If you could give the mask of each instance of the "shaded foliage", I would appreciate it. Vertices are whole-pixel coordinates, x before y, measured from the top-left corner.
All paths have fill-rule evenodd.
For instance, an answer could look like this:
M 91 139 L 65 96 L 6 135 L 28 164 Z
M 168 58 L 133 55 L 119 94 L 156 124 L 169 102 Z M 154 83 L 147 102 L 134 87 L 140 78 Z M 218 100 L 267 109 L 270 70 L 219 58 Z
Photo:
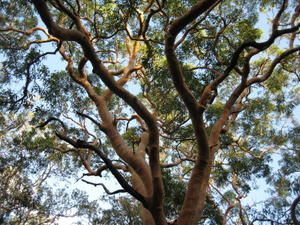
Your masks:
M 163 224 L 178 219 L 178 224 L 235 224 L 240 223 L 249 225 L 275 223 L 292 224 L 290 205 L 300 194 L 299 167 L 299 121 L 294 117 L 295 109 L 299 102 L 299 25 L 300 6 L 297 0 L 257 0 L 249 1 L 225 0 L 221 1 L 195 0 L 148 1 L 106 0 L 96 1 L 84 0 L 14 1 L 0 0 L 0 107 L 0 203 L 0 224 L 56 224 L 60 217 L 79 217 L 78 224 Z M 91 176 L 99 178 L 103 183 L 89 183 L 103 188 L 109 195 L 112 184 L 104 178 L 116 179 L 121 187 L 117 194 L 100 200 L 110 202 L 111 208 L 102 209 L 98 201 L 89 198 L 94 194 L 67 188 Z M 267 197 L 260 202 L 251 202 L 250 195 L 257 189 L 268 192 Z M 266 182 L 266 188 L 259 185 Z M 64 188 L 57 187 L 64 184 Z

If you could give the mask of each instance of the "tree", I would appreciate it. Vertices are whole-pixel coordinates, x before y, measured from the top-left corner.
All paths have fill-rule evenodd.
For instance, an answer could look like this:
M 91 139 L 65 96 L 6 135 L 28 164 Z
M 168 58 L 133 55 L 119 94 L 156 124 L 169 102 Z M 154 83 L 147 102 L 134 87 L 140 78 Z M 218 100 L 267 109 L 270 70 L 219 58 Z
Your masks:
M 106 0 L 99 1 L 81 0 L 48 0 L 14 1 L 1 0 L 0 34 L 1 58 L 1 88 L 2 124 L 9 122 L 12 116 L 20 118 L 27 112 L 31 113 L 20 138 L 21 131 L 6 135 L 9 144 L 4 144 L 2 157 L 5 166 L 10 155 L 18 154 L 14 149 L 22 145 L 24 151 L 37 151 L 36 158 L 41 163 L 44 156 L 55 165 L 54 174 L 61 164 L 67 175 L 75 177 L 82 167 L 86 171 L 82 177 L 94 176 L 101 177 L 107 170 L 117 181 L 122 189 L 112 192 L 104 184 L 93 183 L 102 187 L 109 194 L 115 194 L 126 214 L 115 215 L 112 210 L 107 212 L 122 218 L 132 212 L 125 209 L 130 203 L 124 198 L 128 195 L 140 204 L 140 220 L 130 216 L 129 225 L 141 220 L 146 225 L 165 225 L 172 219 L 179 225 L 192 224 L 255 224 L 268 222 L 290 224 L 299 223 L 296 209 L 299 201 L 299 141 L 299 126 L 297 121 L 292 119 L 293 108 L 299 103 L 299 28 L 300 2 L 296 0 L 243 1 L 229 0 L 170 1 Z M 269 184 L 273 195 L 262 207 L 251 206 L 243 200 L 255 187 L 256 180 L 263 180 Z M 79 200 L 73 207 L 86 209 L 80 212 L 88 215 L 91 223 L 97 224 L 100 218 L 92 219 L 95 207 Z M 35 168 L 42 168 L 29 158 L 25 162 Z M 14 162 L 12 171 L 17 171 L 18 164 Z M 23 183 L 34 175 L 26 174 Z M 64 62 L 66 69 L 59 69 Z M 172 191 L 180 194 L 178 199 Z M 50 63 L 55 56 L 57 61 Z M 84 179 L 86 183 L 94 184 Z

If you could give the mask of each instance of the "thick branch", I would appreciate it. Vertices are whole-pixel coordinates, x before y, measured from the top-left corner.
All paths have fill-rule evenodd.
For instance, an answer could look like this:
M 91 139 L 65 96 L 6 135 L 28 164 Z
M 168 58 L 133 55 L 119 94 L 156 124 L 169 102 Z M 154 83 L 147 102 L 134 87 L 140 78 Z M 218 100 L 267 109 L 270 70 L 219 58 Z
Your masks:
M 146 123 L 149 129 L 150 139 L 150 144 L 149 148 L 152 173 L 156 174 L 154 176 L 160 177 L 159 156 L 158 152 L 159 140 L 159 134 L 157 126 L 155 117 L 147 110 L 137 98 L 121 86 L 117 84 L 113 77 L 109 72 L 103 65 L 99 59 L 91 43 L 88 39 L 85 34 L 77 30 L 71 30 L 62 28 L 57 25 L 53 20 L 48 9 L 45 1 L 32 0 L 43 21 L 46 25 L 49 31 L 49 33 L 57 37 L 62 40 L 71 41 L 75 41 L 81 45 L 85 55 L 90 61 L 93 67 L 93 72 L 96 73 L 107 86 L 107 87 L 120 97 L 136 111 L 143 119 Z M 162 182 L 159 182 L 158 186 L 162 188 Z M 162 196 L 162 191 L 160 191 L 160 196 Z
M 177 36 L 187 25 L 193 21 L 200 15 L 212 6 L 212 5 L 218 1 L 216 0 L 211 1 L 205 0 L 200 1 L 186 13 L 182 16 L 174 20 L 171 24 L 166 34 L 165 51 L 169 68 L 171 73 L 174 85 L 180 96 L 182 98 L 190 112 L 198 113 L 199 106 L 193 95 L 190 90 L 187 86 L 185 82 L 183 73 L 180 65 L 177 59 L 175 52 L 175 40 Z
M 252 56 L 266 49 L 272 45 L 276 39 L 277 38 L 285 34 L 292 33 L 296 31 L 300 28 L 300 23 L 290 28 L 285 29 L 281 30 L 274 30 L 273 32 L 267 41 L 259 43 L 254 41 L 246 42 L 240 45 L 233 54 L 229 63 L 229 64 L 221 76 L 218 76 L 213 82 L 206 86 L 205 90 L 204 90 L 199 102 L 203 105 L 205 105 L 207 101 L 208 96 L 209 96 L 211 91 L 216 89 L 220 83 L 224 81 L 228 76 L 233 69 L 235 68 L 241 53 L 247 48 L 252 47 L 256 49 L 255 53 L 252 54 L 248 56 L 248 60 L 250 60 Z
M 300 225 L 300 223 L 297 218 L 297 212 L 296 208 L 300 201 L 300 194 L 293 202 L 291 206 L 291 217 L 294 224 L 295 225 Z M 298 212 L 299 214 L 299 211 Z
M 190 114 L 194 129 L 198 146 L 198 155 L 197 160 L 193 169 L 187 192 L 185 198 L 180 216 L 178 220 L 178 224 L 196 224 L 199 218 L 199 214 L 203 211 L 211 164 L 210 160 L 213 158 L 209 154 L 209 146 L 202 115 L 204 109 L 196 100 L 191 91 L 186 84 L 182 69 L 175 53 L 175 41 L 178 34 L 190 23 L 216 3 L 218 0 L 201 0 L 186 13 L 172 22 L 166 34 L 165 53 L 167 59 L 169 70 L 172 76 L 173 82 L 175 87 L 186 106 Z
M 51 117 L 49 118 L 44 122 L 41 124 L 37 126 L 37 128 L 41 128 L 45 126 L 51 122 L 52 121 L 58 121 L 62 126 L 65 131 L 67 130 L 67 128 L 63 121 L 62 121 L 59 119 L 55 117 Z
M 274 59 L 271 64 L 269 68 L 265 74 L 263 76 L 259 77 L 255 77 L 249 80 L 247 83 L 248 86 L 252 85 L 254 83 L 260 83 L 268 79 L 272 74 L 275 68 L 283 59 L 292 54 L 298 51 L 300 51 L 300 46 L 293 48 L 285 51 Z
M 103 165 L 99 167 L 98 167 L 96 171 L 95 175 L 97 175 L 101 177 L 102 175 L 102 173 L 103 171 L 108 169 L 108 166 L 107 165 Z M 117 169 L 119 169 L 123 171 L 127 171 L 128 173 L 128 167 L 123 165 L 117 164 L 113 164 L 113 166 Z
M 180 40 L 178 40 L 174 47 L 177 48 L 182 42 L 183 44 L 183 42 L 188 34 L 194 29 L 203 21 L 204 21 L 209 14 L 220 1 L 221 0 L 216 1 L 213 5 L 210 6 L 210 7 L 206 12 L 204 16 L 198 21 L 185 31 L 185 32 L 182 36 Z
M 223 112 L 220 118 L 215 124 L 212 129 L 210 140 L 211 145 L 216 145 L 218 141 L 218 138 L 222 129 L 222 128 L 227 122 L 230 115 L 232 106 L 236 103 L 237 99 L 239 98 L 246 88 L 250 87 L 252 84 L 256 83 L 260 83 L 268 79 L 272 74 L 275 68 L 281 60 L 294 53 L 300 50 L 300 47 L 296 47 L 298 48 L 289 49 L 284 52 L 278 56 L 274 59 L 266 73 L 262 76 L 260 77 L 256 77 L 252 78 L 247 81 L 247 77 L 249 73 L 249 69 L 242 78 L 241 82 L 240 83 L 235 89 L 227 101 L 223 109 Z
M 300 1 L 298 1 L 298 5 L 296 7 L 293 15 L 291 19 L 291 25 L 294 26 L 295 26 L 295 22 L 296 20 L 300 15 Z M 289 43 L 290 48 L 293 48 L 294 47 L 294 43 L 297 33 L 298 32 L 293 32 L 290 38 L 290 45 Z
M 91 150 L 95 152 L 104 162 L 117 180 L 122 187 L 130 194 L 142 203 L 145 208 L 149 208 L 149 204 L 146 200 L 144 196 L 143 196 L 131 187 L 119 172 L 113 165 L 113 164 L 110 159 L 107 158 L 105 154 L 96 147 L 82 140 L 77 140 L 75 141 L 59 133 L 55 133 L 60 139 L 65 141 L 70 144 L 74 147 L 79 148 L 86 148 Z
M 272 22 L 273 23 L 272 26 L 272 30 L 273 32 L 277 30 L 280 18 L 286 8 L 287 8 L 288 4 L 288 0 L 283 0 L 282 6 L 281 7 L 277 14 Z
M 89 96 L 94 102 L 98 110 L 99 115 L 102 119 L 101 128 L 103 132 L 107 135 L 118 155 L 130 165 L 136 172 L 139 176 L 143 177 L 143 181 L 148 192 L 148 196 L 152 196 L 153 189 L 150 170 L 144 159 L 138 157 L 129 149 L 127 144 L 126 144 L 117 130 L 113 119 L 107 107 L 107 102 L 105 101 L 103 96 L 99 96 L 96 92 L 94 88 L 87 79 L 87 77 L 81 77 L 76 74 L 72 66 L 72 58 L 67 56 L 62 50 L 61 52 L 62 56 L 68 61 L 67 69 L 72 79 L 83 87 L 84 87 Z M 89 116 L 92 120 L 94 119 Z

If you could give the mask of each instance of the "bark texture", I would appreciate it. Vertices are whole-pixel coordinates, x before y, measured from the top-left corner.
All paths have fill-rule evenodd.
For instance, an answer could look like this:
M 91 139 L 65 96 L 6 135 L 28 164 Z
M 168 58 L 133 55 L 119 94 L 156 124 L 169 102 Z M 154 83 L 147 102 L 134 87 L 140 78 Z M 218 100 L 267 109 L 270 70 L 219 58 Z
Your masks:
M 167 225 L 163 208 L 164 191 L 159 154 L 160 145 L 158 120 L 137 97 L 123 87 L 130 80 L 132 73 L 143 66 L 136 63 L 140 48 L 140 41 L 144 41 L 147 46 L 150 40 L 146 40 L 146 33 L 152 16 L 158 12 L 164 13 L 160 8 L 149 13 L 146 19 L 140 11 L 136 10 L 141 28 L 138 33 L 136 38 L 131 37 L 128 31 L 128 38 L 132 41 L 131 45 L 126 45 L 129 55 L 129 59 L 124 69 L 116 72 L 112 72 L 106 68 L 97 53 L 91 35 L 77 13 L 68 10 L 61 1 L 31 0 L 49 32 L 39 27 L 50 39 L 59 42 L 77 42 L 83 51 L 83 56 L 76 69 L 71 55 L 67 55 L 62 44 L 59 48 L 60 54 L 67 63 L 66 69 L 70 77 L 84 89 L 96 107 L 101 122 L 96 121 L 88 115 L 78 113 L 81 116 L 87 118 L 97 125 L 102 132 L 106 135 L 116 153 L 123 161 L 126 166 L 115 165 L 96 146 L 81 140 L 74 140 L 61 133 L 57 133 L 58 137 L 76 148 L 86 148 L 96 153 L 106 164 L 97 171 L 93 171 L 89 166 L 86 160 L 82 159 L 83 164 L 90 174 L 100 174 L 104 169 L 108 168 L 116 178 L 124 190 L 143 204 L 141 217 L 145 225 Z M 217 75 L 217 76 L 207 84 L 197 100 L 186 82 L 182 66 L 176 55 L 176 50 L 185 39 L 191 30 L 202 22 L 222 0 L 199 0 L 191 9 L 171 22 L 167 28 L 164 46 L 169 72 L 176 90 L 187 110 L 193 127 L 197 149 L 196 157 L 188 160 L 194 162 L 182 207 L 175 225 L 197 225 L 203 211 L 209 184 L 209 180 L 214 161 L 215 154 L 219 149 L 219 140 L 222 132 L 227 132 L 231 123 L 235 121 L 243 107 L 243 100 L 249 95 L 251 85 L 262 83 L 270 77 L 276 67 L 284 59 L 300 50 L 299 46 L 295 48 L 294 43 L 295 36 L 300 27 L 300 24 L 295 25 L 296 18 L 300 15 L 299 6 L 295 12 L 290 28 L 279 30 L 279 21 L 289 2 L 284 0 L 281 7 L 272 23 L 272 31 L 269 38 L 265 41 L 260 43 L 253 41 L 243 43 L 237 47 L 226 65 L 224 71 L 217 71 L 213 68 L 209 69 Z M 131 148 L 126 142 L 118 130 L 115 119 L 109 109 L 108 105 L 113 95 L 117 95 L 137 113 L 130 119 L 136 119 L 142 129 L 142 133 L 137 151 Z M 219 86 L 229 75 L 233 71 L 239 74 L 238 83 L 225 103 L 220 116 L 208 130 L 204 121 L 204 113 L 208 105 L 212 103 L 217 95 L 217 90 Z M 253 57 L 271 46 L 277 38 L 291 33 L 290 48 L 277 55 L 262 75 L 249 78 L 251 69 L 250 62 Z M 68 29 L 55 22 L 48 6 L 55 1 L 55 8 L 66 14 L 74 23 L 74 29 Z M 84 67 L 89 60 L 94 72 L 108 88 L 101 94 L 97 93 L 84 70 Z M 132 174 L 130 185 L 118 170 L 120 169 L 128 171 Z M 299 201 L 299 196 L 294 202 L 291 209 L 294 223 L 299 224 L 295 215 L 295 208 Z M 169 167 L 180 164 L 184 159 L 171 163 L 162 166 Z M 230 210 L 235 206 L 230 206 L 224 216 L 224 225 Z M 242 66 L 237 66 L 239 59 L 244 53 Z M 115 75 L 121 75 L 119 79 L 115 80 Z M 30 30 L 24 34 L 35 32 Z

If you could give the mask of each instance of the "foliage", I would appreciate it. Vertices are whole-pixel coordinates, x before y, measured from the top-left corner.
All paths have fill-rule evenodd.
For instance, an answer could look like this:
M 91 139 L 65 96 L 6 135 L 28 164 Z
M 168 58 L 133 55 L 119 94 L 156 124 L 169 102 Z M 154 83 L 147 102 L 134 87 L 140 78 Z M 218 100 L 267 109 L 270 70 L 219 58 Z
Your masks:
M 295 0 L 255 0 L 251 1 L 223 0 L 148 1 L 132 0 L 82 0 L 14 1 L 0 0 L 0 103 L 1 107 L 0 118 L 0 202 L 0 224 L 55 224 L 63 217 L 77 217 L 79 224 L 166 224 L 176 220 L 178 224 L 245 224 L 249 225 L 274 223 L 289 224 L 294 223 L 290 208 L 300 189 L 299 121 L 294 117 L 295 109 L 299 103 L 299 27 L 300 4 Z M 111 208 L 101 209 L 101 201 L 90 199 L 93 193 L 66 188 L 76 181 L 88 183 L 103 189 L 109 196 L 99 200 L 110 202 Z M 268 192 L 267 198 L 251 202 L 250 197 L 256 189 Z M 113 186 L 105 178 L 117 181 L 120 189 L 112 193 Z M 92 176 L 97 177 L 102 183 L 94 183 L 85 179 Z

